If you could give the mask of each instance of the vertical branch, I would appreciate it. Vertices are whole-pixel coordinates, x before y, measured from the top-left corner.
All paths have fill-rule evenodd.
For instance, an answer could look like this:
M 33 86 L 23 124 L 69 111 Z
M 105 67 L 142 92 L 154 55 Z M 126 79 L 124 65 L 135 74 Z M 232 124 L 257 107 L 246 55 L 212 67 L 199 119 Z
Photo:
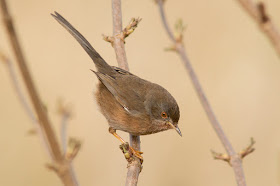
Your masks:
M 67 186 L 77 186 L 78 184 L 71 168 L 71 162 L 65 160 L 54 132 L 45 109 L 42 104 L 42 103 L 27 66 L 24 55 L 17 37 L 16 31 L 13 24 L 11 15 L 10 14 L 5 0 L 0 0 L 0 6 L 1 12 L 3 19 L 4 24 L 7 31 L 10 42 L 12 46 L 13 51 L 26 87 L 37 116 L 39 121 L 38 123 L 40 127 L 43 132 L 43 136 L 48 145 L 48 151 L 49 151 L 53 161 L 55 164 L 49 167 L 56 171 L 62 182 Z
M 117 61 L 119 65 L 119 67 L 125 69 L 125 70 L 129 70 L 128 64 L 125 51 L 124 40 L 119 37 L 122 32 L 122 19 L 121 4 L 121 0 L 112 0 L 112 5 L 113 25 L 113 38 L 114 38 L 113 42 L 113 46 L 115 50 Z M 141 164 L 139 159 L 135 158 L 135 160 L 130 163 L 129 162 L 128 169 L 126 182 L 126 186 L 135 186 L 137 185 L 138 177 L 140 173 L 141 169 Z M 140 137 L 138 136 L 134 136 L 130 134 L 130 143 L 133 148 L 138 151 L 140 151 Z
M 229 156 L 229 162 L 232 166 L 235 174 L 235 176 L 238 186 L 246 186 L 245 178 L 242 166 L 242 160 L 240 154 L 236 153 L 227 137 L 222 128 L 214 113 L 212 108 L 209 103 L 205 94 L 200 84 L 197 76 L 194 71 L 192 66 L 187 56 L 185 49 L 183 45 L 182 40 L 178 39 L 176 39 L 167 23 L 163 6 L 163 0 L 157 0 L 161 17 L 162 22 L 169 37 L 173 43 L 176 51 L 180 56 L 189 74 L 189 76 L 196 91 L 200 101 L 206 113 L 211 124 L 223 145 L 227 152 Z
M 122 32 L 122 17 L 121 4 L 121 0 L 112 0 L 112 6 L 113 24 L 113 35 L 114 39 L 113 46 L 115 50 L 117 60 L 119 67 L 128 71 L 129 69 L 127 60 L 126 55 L 125 49 L 124 42 L 120 37 L 118 37 Z
M 126 182 L 126 186 L 137 186 L 138 178 L 141 171 L 141 164 L 138 158 L 134 158 L 136 159 L 130 163 L 128 169 Z M 138 136 L 134 136 L 130 134 L 130 143 L 133 148 L 139 151 L 140 151 L 140 137 Z

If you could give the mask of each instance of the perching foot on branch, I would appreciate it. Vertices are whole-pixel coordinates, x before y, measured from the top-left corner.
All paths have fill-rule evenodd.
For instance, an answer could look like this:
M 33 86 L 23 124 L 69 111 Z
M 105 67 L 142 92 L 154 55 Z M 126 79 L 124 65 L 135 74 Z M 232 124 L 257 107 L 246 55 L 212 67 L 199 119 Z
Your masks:
M 130 163 L 133 161 L 133 154 L 129 147 L 130 147 L 128 142 L 124 143 L 123 143 L 119 146 L 123 153 L 127 161 Z
M 109 129 L 109 132 L 115 136 L 118 140 L 122 142 L 122 145 L 121 143 L 120 148 L 124 154 L 126 159 L 127 159 L 128 162 L 130 162 L 134 159 L 131 159 L 133 155 L 139 159 L 140 159 L 141 165 L 143 162 L 143 157 L 140 155 L 144 153 L 139 151 L 138 151 L 134 149 L 126 142 L 116 133 L 116 130 L 111 127 Z
M 143 162 L 143 157 L 140 155 L 144 153 L 139 151 L 134 150 L 131 146 L 130 147 L 128 142 L 125 143 L 123 143 L 119 146 L 123 153 L 125 157 L 129 164 L 130 163 L 135 159 L 133 158 L 138 157 L 136 158 L 140 159 L 141 165 Z
M 125 157 L 128 162 L 128 167 L 133 163 L 136 157 L 140 160 L 141 165 L 142 165 L 143 161 L 143 157 L 140 154 L 144 153 L 143 152 L 135 151 L 130 145 L 129 147 L 129 143 L 127 142 L 125 143 L 123 143 L 119 146 L 123 153 Z M 142 166 L 141 166 L 140 171 L 141 173 L 142 167 Z M 135 152 L 139 155 L 137 156 L 136 156 Z M 138 156 L 142 157 L 142 158 L 139 158 Z

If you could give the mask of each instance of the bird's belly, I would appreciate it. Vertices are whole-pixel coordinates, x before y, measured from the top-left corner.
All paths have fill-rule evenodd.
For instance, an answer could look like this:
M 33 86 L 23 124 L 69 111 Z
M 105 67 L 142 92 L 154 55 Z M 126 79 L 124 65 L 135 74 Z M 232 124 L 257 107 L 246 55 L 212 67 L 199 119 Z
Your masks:
M 110 127 L 111 127 L 117 130 L 121 130 L 130 133 L 134 135 L 142 135 L 149 134 L 151 133 L 149 129 L 151 128 L 151 125 L 149 117 L 141 117 L 141 115 L 134 116 L 124 109 L 115 98 L 102 83 L 99 83 L 97 93 L 96 91 L 96 96 L 97 102 L 100 108 L 100 110 L 107 120 Z

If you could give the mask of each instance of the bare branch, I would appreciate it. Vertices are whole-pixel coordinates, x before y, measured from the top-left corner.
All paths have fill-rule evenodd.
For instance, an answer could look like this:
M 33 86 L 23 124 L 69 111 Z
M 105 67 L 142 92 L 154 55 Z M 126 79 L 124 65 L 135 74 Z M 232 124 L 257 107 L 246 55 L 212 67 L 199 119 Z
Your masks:
M 7 67 L 12 84 L 17 95 L 19 99 L 19 100 L 23 107 L 26 113 L 29 117 L 31 121 L 37 125 L 37 120 L 30 106 L 27 101 L 26 97 L 25 97 L 23 92 L 21 88 L 20 89 L 20 84 L 18 79 L 16 75 L 15 69 L 12 63 L 8 57 L 6 56 L 0 50 L 0 57 L 1 59 Z
M 12 21 L 12 19 L 8 11 L 5 0 L 1 0 L 2 15 L 7 31 L 8 35 L 14 51 L 14 55 L 15 55 L 22 74 L 25 83 L 33 105 L 37 112 L 41 127 L 44 128 L 45 133 L 47 140 L 49 143 L 49 149 L 51 152 L 51 154 L 55 160 L 55 161 L 59 161 L 61 158 L 61 154 L 59 146 L 54 135 L 53 129 L 51 127 L 49 120 L 41 103 L 39 96 L 35 87 L 28 69 L 17 37 Z
M 122 39 L 116 36 L 122 33 L 122 19 L 121 4 L 121 0 L 112 0 L 112 6 L 113 24 L 113 32 L 114 42 L 113 46 L 115 50 L 117 60 L 119 67 L 123 69 L 128 71 L 129 69 L 126 55 L 124 43 Z
M 58 174 L 60 178 L 64 185 L 71 186 L 77 186 L 78 184 L 71 168 L 71 164 L 65 161 L 63 156 L 58 142 L 54 132 L 51 126 L 52 126 L 49 120 L 48 116 L 35 87 L 24 57 L 12 20 L 12 18 L 8 10 L 7 4 L 5 0 L 0 0 L 0 6 L 4 24 L 15 56 L 22 76 L 29 95 L 33 106 L 39 121 L 38 123 L 43 133 L 43 137 L 48 145 L 48 150 L 50 154 L 55 165 L 61 170 L 63 169 L 63 174 Z
M 276 27 L 270 16 L 268 14 L 266 10 L 265 4 L 262 2 L 260 2 L 256 4 L 251 0 L 237 0 L 246 11 L 256 22 L 259 26 L 260 28 L 266 35 L 270 40 L 279 56 L 280 58 L 280 35 L 279 31 Z
M 15 69 L 13 64 L 7 56 L 5 56 L 0 50 L 0 58 L 4 63 L 7 67 L 12 84 L 20 103 L 24 109 L 24 110 L 34 126 L 35 127 L 30 130 L 26 132 L 29 134 L 38 134 L 42 142 L 44 148 L 50 157 L 52 157 L 51 156 L 48 150 L 48 145 L 44 139 L 43 136 L 43 134 L 40 127 L 39 126 L 38 121 L 33 112 L 31 108 L 31 107 L 27 101 L 27 99 L 23 92 L 16 74 Z
M 115 50 L 117 61 L 119 65 L 119 67 L 128 71 L 129 69 L 125 51 L 124 42 L 124 40 L 117 36 L 122 33 L 122 19 L 121 4 L 121 0 L 112 0 L 112 5 L 113 25 L 113 35 L 114 39 L 113 46 Z M 127 175 L 126 182 L 126 186 L 136 186 L 138 181 L 138 179 L 141 169 L 141 163 L 139 159 L 135 158 L 133 161 L 129 162 Z M 135 150 L 140 151 L 140 137 L 138 136 L 134 136 L 130 134 L 130 144 Z
M 246 156 L 251 153 L 256 149 L 252 147 L 255 143 L 254 139 L 252 138 L 251 137 L 251 141 L 249 145 L 244 149 L 238 153 L 239 158 L 242 159 Z M 232 157 L 227 154 L 222 153 L 218 153 L 212 150 L 211 151 L 214 159 L 218 160 L 222 160 L 228 162 L 231 167 L 232 165 L 231 163 Z
M 246 185 L 245 178 L 242 166 L 242 161 L 239 155 L 236 153 L 227 137 L 224 132 L 212 109 L 200 84 L 197 76 L 194 71 L 192 66 L 188 58 L 184 47 L 182 43 L 182 41 L 176 39 L 173 34 L 167 22 L 163 6 L 163 1 L 161 0 L 157 0 L 162 21 L 162 22 L 167 33 L 172 42 L 173 42 L 177 52 L 180 56 L 189 74 L 191 80 L 199 98 L 202 105 L 206 113 L 211 124 L 223 145 L 226 150 L 229 157 L 230 157 L 230 161 L 228 160 L 232 166 L 235 173 L 235 177 L 238 185 L 240 186 L 244 186 Z M 227 158 L 221 158 L 225 156 L 223 155 L 216 155 L 217 158 L 226 160 Z
M 136 186 L 138 182 L 138 178 L 140 173 L 142 169 L 142 162 L 137 158 L 135 158 L 132 162 L 128 164 L 128 169 L 126 181 L 126 186 Z M 140 136 L 135 136 L 130 134 L 130 144 L 135 150 L 140 151 L 140 145 L 141 141 L 140 140 Z

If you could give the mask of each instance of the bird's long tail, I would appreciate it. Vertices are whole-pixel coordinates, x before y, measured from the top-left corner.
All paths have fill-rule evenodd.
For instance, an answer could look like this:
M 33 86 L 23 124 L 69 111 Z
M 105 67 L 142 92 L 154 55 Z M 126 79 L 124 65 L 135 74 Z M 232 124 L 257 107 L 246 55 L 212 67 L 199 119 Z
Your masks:
M 112 67 L 105 62 L 105 61 L 99 54 L 84 37 L 81 33 L 74 28 L 67 20 L 58 13 L 56 12 L 53 13 L 55 14 L 51 14 L 72 36 L 77 40 L 91 58 L 94 62 L 98 71 L 104 73 L 109 74 L 113 72 L 113 71 Z

